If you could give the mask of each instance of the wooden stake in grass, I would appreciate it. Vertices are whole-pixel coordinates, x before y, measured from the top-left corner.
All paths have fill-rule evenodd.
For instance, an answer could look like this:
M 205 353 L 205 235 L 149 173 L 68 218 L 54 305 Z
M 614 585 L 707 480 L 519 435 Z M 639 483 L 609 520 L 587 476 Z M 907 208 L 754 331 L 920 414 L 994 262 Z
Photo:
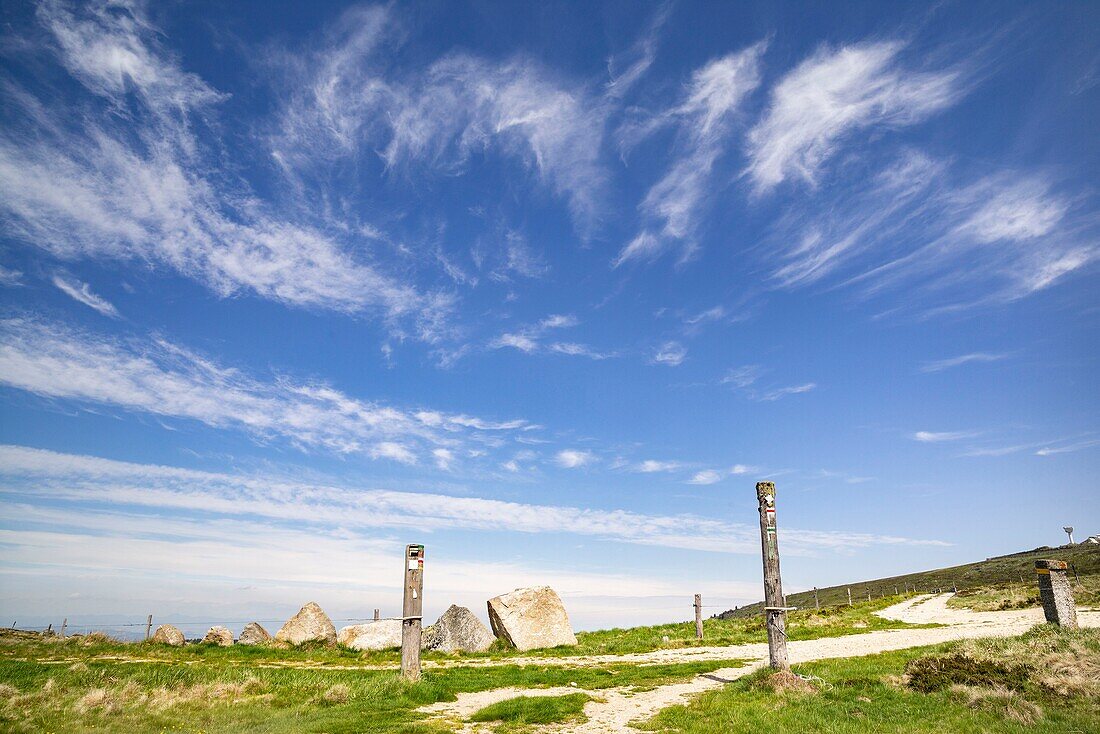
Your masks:
M 817 587 L 814 587 L 814 589 L 815 609 L 820 609 L 820 606 Z
M 418 681 L 421 673 L 420 658 L 423 601 L 422 597 L 423 587 L 424 545 L 411 544 L 406 547 L 404 562 L 404 583 L 401 664 L 402 674 L 407 680 Z
M 789 670 L 789 665 L 786 642 L 786 610 L 782 589 L 777 534 L 775 507 L 776 490 L 773 482 L 758 482 L 756 485 L 761 533 L 765 599 L 765 614 L 769 651 L 770 666 L 776 670 Z
M 850 587 L 847 588 L 848 606 L 852 606 L 852 602 L 851 591 Z
M 147 625 L 145 633 L 145 638 L 147 641 L 150 637 L 152 624 L 153 615 L 149 613 L 147 620 Z
M 59 637 L 64 638 L 65 636 L 65 632 L 67 624 L 67 618 L 64 618 L 61 626 L 60 633 Z
M 695 594 L 694 597 L 695 625 L 697 639 L 703 639 L 703 628 L 702 611 L 701 594 Z

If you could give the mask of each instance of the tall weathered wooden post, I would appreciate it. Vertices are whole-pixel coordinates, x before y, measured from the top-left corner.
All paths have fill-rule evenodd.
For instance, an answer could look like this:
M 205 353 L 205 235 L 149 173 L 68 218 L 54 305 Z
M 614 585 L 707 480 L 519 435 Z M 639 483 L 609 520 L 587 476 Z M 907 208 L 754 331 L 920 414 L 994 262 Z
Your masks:
M 150 639 L 151 633 L 153 615 L 149 614 L 147 618 L 147 622 L 145 634 L 145 638 L 146 640 Z
M 703 628 L 702 611 L 701 594 L 694 594 L 694 601 L 695 621 L 696 639 L 703 639 Z
M 777 670 L 789 670 L 789 665 L 786 642 L 786 609 L 782 590 L 776 525 L 775 502 L 776 490 L 773 482 L 757 482 L 756 487 L 759 509 L 761 534 L 765 600 L 765 614 L 770 666 Z
M 404 561 L 404 581 L 401 662 L 402 675 L 408 680 L 418 681 L 421 673 L 420 656 L 422 627 L 424 546 L 416 544 L 406 545 Z

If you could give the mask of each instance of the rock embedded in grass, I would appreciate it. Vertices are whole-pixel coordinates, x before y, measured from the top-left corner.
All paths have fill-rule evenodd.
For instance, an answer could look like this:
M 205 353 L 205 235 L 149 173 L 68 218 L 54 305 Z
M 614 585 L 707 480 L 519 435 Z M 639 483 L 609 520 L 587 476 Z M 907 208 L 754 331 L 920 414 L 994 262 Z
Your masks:
M 441 616 L 435 624 L 425 629 L 423 639 L 423 648 L 428 649 L 449 652 L 463 651 L 474 652 L 484 652 L 495 642 L 495 636 L 468 608 L 455 605 L 451 605 Z
M 234 641 L 232 632 L 227 628 L 223 626 L 213 626 L 208 631 L 202 640 L 202 643 L 206 643 L 215 644 L 219 646 L 232 646 Z
M 489 617 L 493 632 L 520 651 L 561 646 L 576 646 L 578 642 L 560 598 L 551 587 L 518 588 L 512 592 L 495 597 L 487 602 Z
M 271 641 L 272 637 L 264 627 L 257 622 L 250 622 L 243 629 L 237 641 L 237 644 L 248 645 L 253 645 L 266 643 Z
M 402 632 L 402 621 L 398 619 L 384 619 L 343 627 L 339 632 L 337 640 L 340 644 L 355 650 L 378 650 L 401 646 Z
M 152 641 L 156 643 L 166 644 L 172 646 L 182 646 L 186 643 L 186 639 L 181 630 L 170 624 L 159 625 L 152 637 Z
M 297 645 L 309 642 L 319 642 L 330 645 L 336 644 L 336 630 L 330 619 L 320 606 L 313 602 L 309 602 L 301 608 L 299 612 L 282 626 L 275 636 L 276 641 Z

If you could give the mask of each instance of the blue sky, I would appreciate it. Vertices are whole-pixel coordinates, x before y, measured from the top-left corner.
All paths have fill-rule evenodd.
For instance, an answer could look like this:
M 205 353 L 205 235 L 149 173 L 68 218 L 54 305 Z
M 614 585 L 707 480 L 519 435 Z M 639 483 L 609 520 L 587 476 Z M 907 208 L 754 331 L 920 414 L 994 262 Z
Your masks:
M 775 480 L 788 590 L 940 566 L 1062 541 L 1061 525 L 1100 532 L 1097 363 L 1100 146 L 1100 11 L 1094 3 L 885 5 L 552 3 L 337 4 L 61 2 L 3 4 L 0 147 L 0 508 L 0 610 L 29 619 L 133 617 L 232 619 L 286 615 L 311 598 L 339 617 L 398 612 L 400 548 L 409 541 L 428 545 L 427 614 L 463 602 L 482 614 L 489 595 L 544 582 L 560 590 L 578 628 L 686 618 L 696 591 L 717 610 L 761 596 L 754 482 Z

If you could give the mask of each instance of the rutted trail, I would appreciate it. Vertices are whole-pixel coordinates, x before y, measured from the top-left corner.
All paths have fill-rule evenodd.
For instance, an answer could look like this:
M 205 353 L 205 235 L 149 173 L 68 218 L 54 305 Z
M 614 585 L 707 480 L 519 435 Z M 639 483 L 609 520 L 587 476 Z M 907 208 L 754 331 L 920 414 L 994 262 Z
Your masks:
M 602 734 L 626 731 L 630 721 L 648 718 L 664 708 L 685 702 L 694 695 L 722 686 L 767 664 L 767 644 L 759 644 L 662 650 L 645 653 L 554 658 L 510 658 L 498 661 L 485 660 L 482 665 L 558 665 L 593 666 L 614 663 L 633 662 L 641 665 L 713 660 L 745 659 L 749 664 L 738 668 L 725 668 L 697 676 L 692 681 L 662 686 L 646 691 L 633 691 L 630 687 L 595 690 L 573 688 L 524 690 L 504 689 L 459 695 L 458 700 L 425 707 L 420 711 L 454 722 L 456 730 L 469 733 L 491 730 L 492 726 L 463 723 L 463 719 L 484 706 L 521 695 L 561 695 L 579 692 L 587 693 L 595 698 L 584 707 L 588 720 L 585 724 L 543 727 L 545 731 L 567 731 L 583 734 Z M 934 628 L 882 630 L 863 634 L 787 643 L 791 663 L 800 663 L 823 659 L 853 657 L 968 638 L 1015 636 L 1044 621 L 1041 609 L 1000 612 L 975 612 L 947 608 L 946 603 L 952 594 L 921 595 L 876 613 L 882 617 L 915 624 L 939 623 L 946 626 Z M 1100 627 L 1100 611 L 1086 611 L 1078 609 L 1078 622 L 1083 627 Z

